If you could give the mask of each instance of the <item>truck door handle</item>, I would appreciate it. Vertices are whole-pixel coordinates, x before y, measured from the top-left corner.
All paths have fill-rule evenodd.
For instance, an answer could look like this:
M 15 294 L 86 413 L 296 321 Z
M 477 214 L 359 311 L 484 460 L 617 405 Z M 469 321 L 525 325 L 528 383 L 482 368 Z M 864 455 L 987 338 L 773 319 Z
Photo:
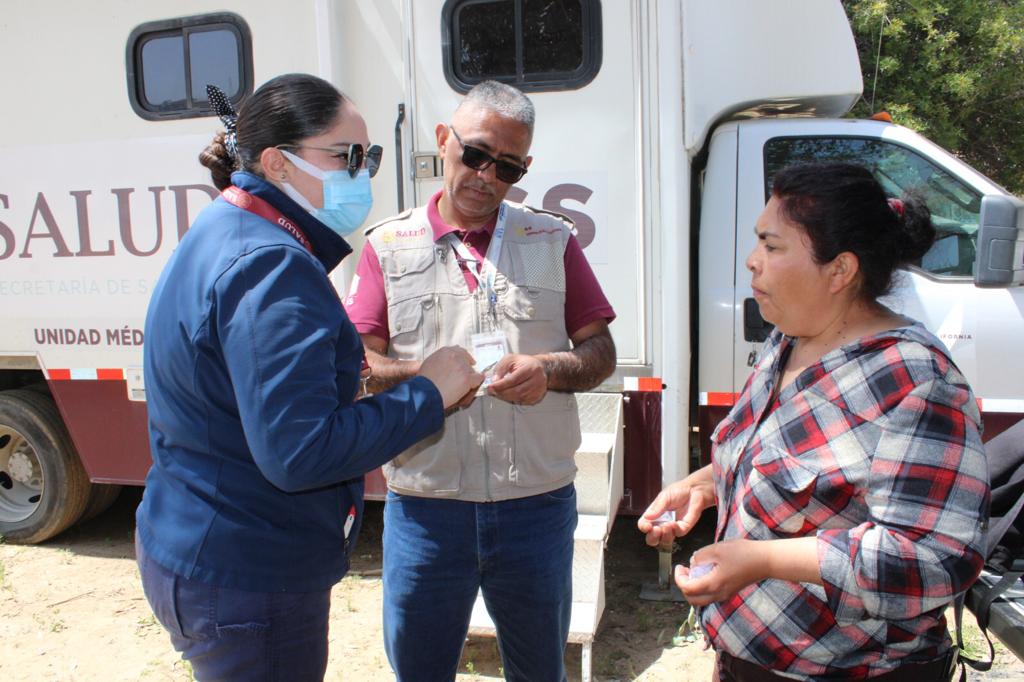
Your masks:
M 405 107 L 404 103 L 398 103 L 398 114 L 394 130 L 396 154 L 396 170 L 398 213 L 404 212 L 404 187 L 403 164 L 402 137 L 402 127 L 405 117 Z
M 766 340 L 774 328 L 774 325 L 764 320 L 760 313 L 759 306 L 754 298 L 749 297 L 744 299 L 743 304 L 743 320 L 744 340 L 748 342 L 762 342 Z

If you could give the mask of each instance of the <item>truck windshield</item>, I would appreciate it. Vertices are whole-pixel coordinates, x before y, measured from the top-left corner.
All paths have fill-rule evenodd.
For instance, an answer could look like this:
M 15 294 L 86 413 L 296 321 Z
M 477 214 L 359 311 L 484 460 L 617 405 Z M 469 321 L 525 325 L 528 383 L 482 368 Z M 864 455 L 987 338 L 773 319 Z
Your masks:
M 935 275 L 950 277 L 972 277 L 974 269 L 977 233 L 981 207 L 981 195 L 944 169 L 909 149 L 890 142 L 867 138 L 845 137 L 786 137 L 769 140 L 765 148 L 765 195 L 767 200 L 775 172 L 789 164 L 812 161 L 848 161 L 863 164 L 870 168 L 889 196 L 898 197 L 908 191 L 914 191 L 928 204 L 937 233 L 936 242 L 917 266 Z

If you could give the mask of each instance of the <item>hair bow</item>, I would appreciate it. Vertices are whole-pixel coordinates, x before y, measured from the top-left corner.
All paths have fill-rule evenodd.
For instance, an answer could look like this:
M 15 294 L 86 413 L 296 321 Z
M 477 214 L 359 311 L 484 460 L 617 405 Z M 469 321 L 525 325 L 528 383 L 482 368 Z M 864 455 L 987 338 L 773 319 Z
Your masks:
M 225 145 L 230 156 L 234 159 L 238 159 L 237 142 L 237 134 L 236 134 L 238 114 L 226 94 L 218 87 L 208 83 L 206 87 L 208 99 L 217 115 L 224 124 L 226 132 Z

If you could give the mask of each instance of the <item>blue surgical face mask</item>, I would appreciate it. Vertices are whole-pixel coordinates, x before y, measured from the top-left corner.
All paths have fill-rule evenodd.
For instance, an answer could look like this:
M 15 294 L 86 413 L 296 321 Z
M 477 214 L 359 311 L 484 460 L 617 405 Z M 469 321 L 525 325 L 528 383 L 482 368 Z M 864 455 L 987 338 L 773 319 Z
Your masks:
M 321 181 L 323 194 L 323 208 L 315 208 L 308 199 L 287 182 L 282 183 L 284 192 L 326 226 L 343 237 L 352 233 L 362 225 L 372 207 L 372 196 L 369 171 L 365 168 L 359 170 L 355 177 L 351 177 L 347 170 L 326 171 L 287 150 L 281 149 L 281 153 L 293 163 L 296 167 Z

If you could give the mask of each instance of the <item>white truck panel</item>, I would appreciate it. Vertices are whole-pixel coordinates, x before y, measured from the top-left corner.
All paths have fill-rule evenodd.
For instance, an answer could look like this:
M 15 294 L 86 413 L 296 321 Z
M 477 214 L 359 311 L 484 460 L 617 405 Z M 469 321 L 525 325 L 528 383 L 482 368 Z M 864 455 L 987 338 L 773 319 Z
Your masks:
M 253 44 L 254 81 L 257 86 L 273 76 L 289 72 L 316 72 L 318 63 L 313 4 L 309 2 L 282 3 L 265 0 L 226 0 L 213 4 L 205 0 L 182 0 L 171 3 L 135 2 L 128 0 L 47 3 L 47 7 L 32 0 L 11 0 L 4 3 L 0 63 L 30 67 L 5 69 L 5 89 L 19 98 L 18 106 L 5 106 L 4 125 L 31 132 L 32 142 L 68 143 L 92 140 L 109 140 L 123 145 L 128 138 L 187 133 L 212 134 L 211 119 L 204 117 L 154 123 L 140 118 L 130 106 L 126 73 L 126 43 L 132 30 L 144 23 L 164 19 L 227 11 L 241 15 L 257 39 Z M 7 134 L 0 148 L 9 143 Z
M 407 76 L 405 66 L 406 44 L 403 26 L 403 2 L 399 0 L 353 0 L 341 3 L 330 0 L 316 0 L 316 6 L 326 5 L 327 20 L 321 27 L 321 38 L 328 41 L 329 64 L 323 75 L 353 100 L 366 122 L 371 143 L 381 144 L 385 151 L 380 172 L 372 181 L 374 205 L 365 224 L 371 225 L 398 212 L 397 165 L 394 130 L 400 103 L 406 106 L 405 131 L 409 128 L 411 102 L 406 94 Z M 359 254 L 365 242 L 360 231 L 347 238 L 354 250 L 354 255 L 345 259 L 331 276 L 339 291 L 346 291 L 354 273 Z M 412 148 L 407 137 L 403 142 L 403 184 L 406 188 L 407 206 L 411 205 L 411 165 L 408 157 Z
M 715 390 L 725 391 L 744 380 L 734 376 L 733 355 L 735 346 L 742 342 L 742 328 L 737 328 L 734 310 L 734 298 L 739 266 L 738 259 L 722 258 L 721 254 L 734 254 L 736 247 L 736 224 L 737 124 L 727 123 L 717 128 L 711 136 L 709 158 L 704 173 L 700 223 L 699 303 L 698 319 L 699 355 L 697 383 L 699 391 Z
M 666 485 L 689 474 L 690 453 L 691 345 L 691 245 L 690 230 L 692 166 L 684 151 L 685 126 L 678 103 L 684 100 L 683 49 L 678 37 L 683 20 L 682 9 L 674 3 L 658 3 L 651 13 L 651 32 L 657 39 L 657 60 L 651 85 L 657 104 L 657 112 L 652 121 L 652 153 L 656 150 L 657 168 L 644 188 L 658 198 L 649 229 L 656 255 L 653 287 L 656 293 L 652 330 L 658 342 L 654 371 L 666 383 L 662 393 L 661 450 L 662 485 Z
M 682 5 L 683 52 L 682 56 L 685 118 L 685 147 L 691 155 L 700 150 L 710 129 L 726 117 L 801 113 L 806 115 L 841 116 L 857 101 L 863 89 L 858 55 L 842 4 L 817 0 L 778 0 L 771 2 L 753 2 L 749 0 L 686 0 Z
M 204 134 L 134 139 L 130 142 L 85 142 L 4 148 L 4 159 L 20 172 L 4 182 L 0 222 L 10 230 L 0 242 L 0 251 L 13 250 L 0 271 L 0 294 L 5 310 L 5 332 L 0 338 L 0 354 L 36 349 L 45 368 L 123 368 L 142 364 L 141 329 L 150 295 L 161 268 L 177 244 L 179 231 L 211 201 L 208 192 L 185 186 L 209 184 L 209 177 L 194 159 L 210 138 Z M 77 340 L 68 342 L 69 329 L 75 332 Z M 151 255 L 131 255 L 129 248 Z

